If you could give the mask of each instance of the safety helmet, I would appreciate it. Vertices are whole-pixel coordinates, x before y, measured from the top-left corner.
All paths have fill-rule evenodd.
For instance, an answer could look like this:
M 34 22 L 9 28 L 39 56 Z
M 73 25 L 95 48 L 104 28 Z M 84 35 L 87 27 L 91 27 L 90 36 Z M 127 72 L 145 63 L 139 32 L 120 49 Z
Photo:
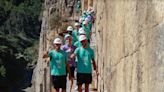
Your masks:
M 59 38 L 55 38 L 53 42 L 53 44 L 62 44 L 62 40 Z
M 86 33 L 83 28 L 80 28 L 79 31 L 78 31 L 80 35 L 85 34 L 86 34 Z
M 80 25 L 77 21 L 74 26 L 77 27 L 75 26 L 80 26 Z
M 72 37 L 71 36 L 70 34 L 66 34 L 64 37 L 65 41 L 68 37 Z
M 79 37 L 79 41 L 81 41 L 86 40 L 86 36 L 84 35 L 80 35 Z
M 73 27 L 72 26 L 68 26 L 67 29 L 67 31 L 73 31 Z

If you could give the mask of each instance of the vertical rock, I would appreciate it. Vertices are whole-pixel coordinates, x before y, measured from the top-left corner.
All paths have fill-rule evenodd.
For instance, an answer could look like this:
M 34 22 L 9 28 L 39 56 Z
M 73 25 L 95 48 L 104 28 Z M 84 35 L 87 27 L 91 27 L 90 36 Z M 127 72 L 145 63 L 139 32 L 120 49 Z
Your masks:
M 164 22 L 164 0 L 97 0 L 97 5 L 96 12 L 97 10 L 96 23 L 96 30 L 97 48 L 96 53 L 100 74 L 99 78 L 98 85 L 99 92 L 164 92 L 164 67 L 163 52 L 164 46 L 163 42 Z
M 60 33 L 62 31 L 63 19 L 68 19 L 73 16 L 72 15 L 70 16 L 64 15 L 69 13 L 67 12 L 70 10 L 69 6 L 74 8 L 75 0 L 45 0 L 42 20 L 42 26 L 40 36 L 39 51 L 39 55 L 37 65 L 34 71 L 32 83 L 33 85 L 33 92 L 49 92 L 51 91 L 50 74 L 49 64 L 45 62 L 47 61 L 46 60 L 42 58 L 43 54 L 47 51 L 51 49 L 53 39 L 58 36 L 59 36 L 58 33 Z M 73 13 L 72 11 L 71 13 Z

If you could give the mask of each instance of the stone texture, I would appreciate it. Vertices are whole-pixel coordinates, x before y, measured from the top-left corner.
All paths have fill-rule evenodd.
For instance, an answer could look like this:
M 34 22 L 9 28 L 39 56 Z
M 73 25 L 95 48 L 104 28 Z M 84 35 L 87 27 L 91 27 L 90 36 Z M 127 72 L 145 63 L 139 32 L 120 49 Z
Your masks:
M 96 59 L 98 63 L 98 67 L 99 69 L 100 75 L 98 79 L 98 92 L 164 92 L 164 52 L 164 1 L 162 0 L 97 0 L 96 5 L 97 16 L 96 17 L 96 43 L 97 41 L 96 48 Z
M 94 25 L 96 30 L 95 35 L 96 39 L 94 48 L 96 53 L 96 59 L 98 67 L 100 74 L 98 78 L 98 92 L 164 92 L 164 30 L 164 0 L 92 0 L 95 7 L 96 15 L 96 25 Z M 57 10 L 58 14 L 63 18 L 66 17 L 72 19 L 73 14 L 72 16 L 67 15 L 71 10 L 71 5 L 74 3 L 68 0 L 45 0 L 44 7 L 42 23 L 42 28 L 40 36 L 40 40 L 39 55 L 38 62 L 34 72 L 33 79 L 33 84 L 34 92 L 50 92 L 50 80 L 48 64 L 43 61 L 46 61 L 42 59 L 43 52 L 51 48 L 51 43 L 54 38 L 61 30 L 60 26 L 64 24 L 63 23 L 53 28 L 50 27 L 49 21 L 49 17 L 51 13 Z M 90 0 L 84 5 L 83 9 L 87 8 L 91 0 Z
M 49 92 L 51 91 L 50 74 L 49 64 L 44 61 L 48 61 L 47 60 L 42 58 L 43 54 L 51 49 L 52 49 L 52 42 L 55 37 L 61 37 L 57 34 L 61 32 L 62 32 L 62 25 L 65 23 L 61 20 L 65 18 L 68 19 L 69 19 L 74 15 L 68 15 L 71 10 L 72 6 L 74 6 L 75 2 L 75 0 L 45 0 L 42 20 L 42 26 L 40 36 L 39 50 L 39 54 L 38 61 L 36 67 L 34 71 L 32 83 L 33 84 L 31 88 L 28 92 Z M 53 27 L 50 24 L 51 18 L 50 18 L 51 16 L 54 12 L 60 16 L 59 18 L 60 18 L 58 22 L 56 21 L 57 23 L 53 22 L 55 23 Z M 67 22 L 70 24 L 71 24 L 71 22 Z M 66 1 L 68 2 L 65 2 Z

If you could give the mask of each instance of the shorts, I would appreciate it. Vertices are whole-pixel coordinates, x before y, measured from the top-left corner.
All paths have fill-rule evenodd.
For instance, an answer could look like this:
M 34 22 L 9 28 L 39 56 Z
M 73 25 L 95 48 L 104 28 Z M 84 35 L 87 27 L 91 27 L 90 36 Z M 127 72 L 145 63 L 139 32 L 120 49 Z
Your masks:
M 55 89 L 62 88 L 62 89 L 66 89 L 66 83 L 67 79 L 66 81 L 66 75 L 60 76 L 56 76 L 52 75 L 52 82 Z
M 77 85 L 82 85 L 83 83 L 87 84 L 91 84 L 92 82 L 92 74 L 90 73 L 77 73 Z
M 74 77 L 75 67 L 73 66 L 71 66 L 70 69 L 71 77 L 75 78 Z

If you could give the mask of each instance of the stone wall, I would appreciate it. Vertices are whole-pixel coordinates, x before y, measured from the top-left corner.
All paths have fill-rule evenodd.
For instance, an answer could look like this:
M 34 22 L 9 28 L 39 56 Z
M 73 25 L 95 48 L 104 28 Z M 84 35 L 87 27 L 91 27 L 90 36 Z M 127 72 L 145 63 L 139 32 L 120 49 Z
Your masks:
M 83 1 L 89 2 L 84 4 L 82 10 L 86 10 L 88 6 L 94 4 L 96 13 L 96 50 L 95 48 L 96 56 L 96 60 L 98 64 L 98 67 L 100 74 L 98 78 L 98 92 L 164 92 L 164 30 L 164 0 L 88 0 L 90 1 L 84 0 Z M 44 51 L 47 51 L 51 46 L 52 41 L 54 38 L 61 30 L 59 26 L 63 25 L 62 23 L 59 25 L 52 28 L 50 26 L 50 17 L 52 13 L 57 10 L 58 14 L 63 18 L 67 16 L 68 19 L 72 17 L 66 14 L 69 14 L 70 9 L 69 7 L 74 3 L 66 0 L 70 2 L 64 2 L 65 0 L 45 0 L 44 7 L 42 23 L 42 28 L 40 36 L 40 40 L 39 55 L 38 62 L 34 72 L 33 79 L 33 84 L 34 92 L 50 92 L 50 82 L 49 69 L 48 65 L 42 57 Z M 68 7 L 65 7 L 66 3 Z M 89 5 L 92 1 L 94 2 Z
M 96 53 L 98 65 L 99 70 L 100 74 L 98 78 L 98 92 L 164 92 L 164 1 L 162 0 L 97 0 L 97 4 L 96 9 L 97 13 L 96 20 L 96 39 L 98 43 L 96 45 Z
M 47 59 L 43 59 L 42 57 L 45 52 L 50 50 L 52 47 L 52 41 L 53 41 L 55 37 L 60 37 L 58 34 L 62 32 L 62 28 L 65 23 L 63 19 L 68 19 L 68 24 L 71 24 L 70 19 L 72 19 L 73 14 L 70 15 L 72 7 L 75 3 L 75 0 L 45 0 L 43 8 L 42 19 L 42 26 L 40 36 L 39 50 L 39 54 L 38 61 L 36 67 L 34 71 L 32 83 L 33 84 L 31 88 L 28 92 L 51 92 L 50 74 L 49 64 L 45 61 L 47 61 Z M 58 19 L 55 19 L 56 18 Z

